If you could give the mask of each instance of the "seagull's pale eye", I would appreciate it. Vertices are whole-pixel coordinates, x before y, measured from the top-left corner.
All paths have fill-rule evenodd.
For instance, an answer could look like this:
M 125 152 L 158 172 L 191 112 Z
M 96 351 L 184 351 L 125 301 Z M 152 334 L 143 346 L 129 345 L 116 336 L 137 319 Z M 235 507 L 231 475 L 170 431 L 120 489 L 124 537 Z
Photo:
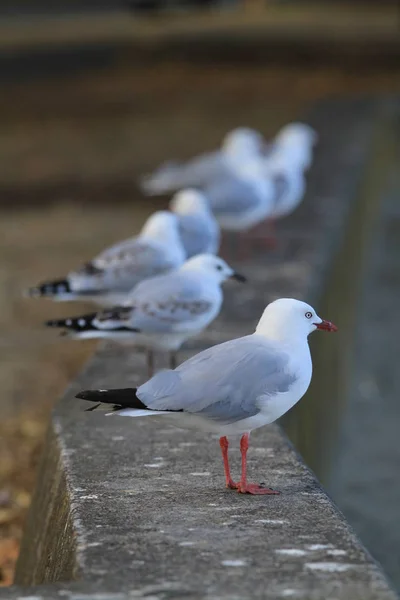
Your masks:
M 217 270 L 222 271 L 223 269 L 224 268 L 220 265 L 217 265 Z
M 308 312 L 305 313 L 305 317 L 308 319 L 311 319 L 312 317 L 312 313 L 308 311 Z

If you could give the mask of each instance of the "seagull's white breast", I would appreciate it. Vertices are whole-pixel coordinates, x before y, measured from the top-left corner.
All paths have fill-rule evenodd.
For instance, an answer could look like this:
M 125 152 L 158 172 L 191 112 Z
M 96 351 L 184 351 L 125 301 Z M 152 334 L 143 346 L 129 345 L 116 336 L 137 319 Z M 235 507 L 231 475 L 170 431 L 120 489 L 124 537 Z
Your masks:
M 260 406 L 260 412 L 253 416 L 228 425 L 222 426 L 220 430 L 221 435 L 228 435 L 241 434 L 274 422 L 282 416 L 296 404 L 305 394 L 310 384 L 312 373 L 312 363 L 308 343 L 306 343 L 296 351 L 291 351 L 291 359 L 289 363 L 287 371 L 295 376 L 293 383 L 286 392 L 278 392 L 273 395 L 269 395 L 261 396 L 256 403 Z

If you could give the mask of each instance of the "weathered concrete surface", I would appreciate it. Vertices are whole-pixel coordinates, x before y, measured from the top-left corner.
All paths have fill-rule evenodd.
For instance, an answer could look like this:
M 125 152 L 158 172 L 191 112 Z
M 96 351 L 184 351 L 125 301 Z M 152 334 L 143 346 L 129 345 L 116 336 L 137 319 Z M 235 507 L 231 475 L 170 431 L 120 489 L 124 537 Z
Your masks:
M 309 600 L 383 600 L 395 598 L 379 568 L 362 547 L 343 518 L 288 443 L 279 427 L 268 427 L 254 433 L 249 467 L 253 476 L 282 491 L 281 497 L 244 497 L 224 489 L 217 439 L 170 428 L 154 419 L 132 421 L 83 412 L 84 404 L 72 398 L 81 387 L 136 385 L 144 379 L 144 358 L 110 346 L 101 348 L 80 378 L 71 386 L 54 414 L 52 428 L 57 438 L 61 466 L 67 482 L 67 500 L 75 538 L 74 566 L 68 552 L 52 558 L 61 577 L 78 577 L 83 581 L 43 589 L 43 597 L 96 598 L 125 598 L 129 597 L 174 598 L 303 598 Z M 344 226 L 352 208 L 352 200 L 371 139 L 372 124 L 379 114 L 379 104 L 369 102 L 329 103 L 317 110 L 311 119 L 323 138 L 305 202 L 298 212 L 282 226 L 280 251 L 273 257 L 259 255 L 241 267 L 250 274 L 252 287 L 235 288 L 235 293 L 227 294 L 226 309 L 211 331 L 198 342 L 198 347 L 251 331 L 265 304 L 275 296 L 292 295 L 318 302 L 344 234 Z M 17 573 L 17 583 L 45 584 L 51 576 L 44 568 L 50 559 L 31 534 L 25 538 Z M 31 510 L 29 527 L 31 532 L 44 527 L 43 517 Z M 58 516 L 60 502 L 53 501 L 54 522 L 69 523 Z M 48 534 L 68 542 L 69 535 L 56 528 Z M 238 447 L 232 444 L 232 459 L 238 469 Z M 48 470 L 43 462 L 43 477 L 57 477 L 53 470 Z M 33 574 L 29 568 L 34 553 L 39 565 Z M 25 597 L 16 587 L 5 597 Z M 38 487 L 36 506 L 44 499 Z M 52 548 L 47 538 L 42 548 Z M 52 445 L 48 452 L 57 452 L 57 445 Z M 41 595 L 41 587 L 30 594 Z
M 34 517 L 29 520 L 25 529 L 24 534 L 30 541 L 31 552 L 26 555 L 23 572 L 20 580 L 21 584 L 37 581 L 62 581 L 74 578 L 76 550 L 73 519 L 70 511 L 69 496 L 66 479 L 65 466 L 56 433 L 50 427 L 45 444 L 46 451 L 43 456 L 37 484 L 40 494 L 35 495 L 30 510 Z
M 268 485 L 281 490 L 282 496 L 267 499 L 244 497 L 223 489 L 217 441 L 160 426 L 157 430 L 149 419 L 132 428 L 121 419 L 110 419 L 105 431 L 103 416 L 87 414 L 80 416 L 72 411 L 69 419 L 63 418 L 64 442 L 69 451 L 73 518 L 78 520 L 78 561 L 83 579 L 96 580 L 99 591 L 141 591 L 144 597 L 153 589 L 155 597 L 264 598 L 288 597 L 290 589 L 295 597 L 311 599 L 346 598 L 351 599 L 394 598 L 386 587 L 383 577 L 310 473 L 301 463 L 278 428 L 272 427 L 254 434 L 250 463 L 251 473 L 267 478 Z M 81 448 L 71 452 L 77 433 L 81 438 Z M 238 447 L 231 449 L 237 467 Z

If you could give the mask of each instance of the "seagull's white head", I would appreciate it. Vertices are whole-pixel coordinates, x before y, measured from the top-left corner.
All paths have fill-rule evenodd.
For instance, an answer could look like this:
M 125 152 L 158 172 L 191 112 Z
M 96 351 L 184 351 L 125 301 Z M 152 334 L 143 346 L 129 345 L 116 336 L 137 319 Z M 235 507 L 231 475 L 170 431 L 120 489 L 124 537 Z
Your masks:
M 238 281 L 245 282 L 246 278 L 233 270 L 224 260 L 217 256 L 210 254 L 200 254 L 191 258 L 184 263 L 181 268 L 183 270 L 187 270 L 196 271 L 204 274 L 204 277 L 209 277 L 219 283 L 221 283 L 230 278 L 236 279 Z
M 205 195 L 198 190 L 189 188 L 177 192 L 172 198 L 169 205 L 171 210 L 175 213 L 180 215 L 195 214 L 201 212 L 210 212 L 208 200 Z
M 281 128 L 275 137 L 274 142 L 280 146 L 303 146 L 310 149 L 318 142 L 318 134 L 313 128 L 306 124 L 297 122 L 287 124 L 282 129 Z
M 319 317 L 314 309 L 307 303 L 293 299 L 283 298 L 274 301 L 267 306 L 256 328 L 256 333 L 272 339 L 281 341 L 306 340 L 309 334 L 318 329 L 333 332 L 337 331 L 337 327 L 329 321 L 324 320 Z
M 222 144 L 222 149 L 226 154 L 235 158 L 248 158 L 260 156 L 263 152 L 265 147 L 265 141 L 262 135 L 257 131 L 249 128 L 241 127 L 242 128 L 237 128 L 228 133 L 224 138 Z
M 184 252 L 181 243 L 179 231 L 179 225 L 177 217 L 174 213 L 167 211 L 156 211 L 146 221 L 141 231 L 141 235 L 147 237 L 151 238 L 162 243 L 169 243 L 180 247 L 183 253 Z

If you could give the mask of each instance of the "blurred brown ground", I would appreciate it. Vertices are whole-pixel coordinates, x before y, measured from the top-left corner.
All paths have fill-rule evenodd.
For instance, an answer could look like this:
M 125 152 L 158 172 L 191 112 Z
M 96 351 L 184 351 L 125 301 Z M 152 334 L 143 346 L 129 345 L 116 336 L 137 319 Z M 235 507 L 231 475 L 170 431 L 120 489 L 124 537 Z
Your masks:
M 154 201 L 141 200 L 134 184 L 137 176 L 168 157 L 182 158 L 215 146 L 227 130 L 238 125 L 254 126 L 271 136 L 286 121 L 303 115 L 314 102 L 327 96 L 400 92 L 399 71 L 329 67 L 274 67 L 227 64 L 223 66 L 165 63 L 154 67 L 115 68 L 105 71 L 49 80 L 10 84 L 3 89 L 0 98 L 0 188 L 2 192 L 0 230 L 0 457 L 0 584 L 10 584 L 25 516 L 34 484 L 36 468 L 49 413 L 56 400 L 93 351 L 96 343 L 60 341 L 54 332 L 43 331 L 41 324 L 45 319 L 77 313 L 88 306 L 28 300 L 20 296 L 24 288 L 45 278 L 60 275 L 114 241 L 134 234 L 155 205 Z M 24 209 L 13 203 L 22 196 L 25 202 Z M 39 203 L 42 196 L 53 201 L 45 206 Z M 95 203 L 85 203 L 89 196 Z

